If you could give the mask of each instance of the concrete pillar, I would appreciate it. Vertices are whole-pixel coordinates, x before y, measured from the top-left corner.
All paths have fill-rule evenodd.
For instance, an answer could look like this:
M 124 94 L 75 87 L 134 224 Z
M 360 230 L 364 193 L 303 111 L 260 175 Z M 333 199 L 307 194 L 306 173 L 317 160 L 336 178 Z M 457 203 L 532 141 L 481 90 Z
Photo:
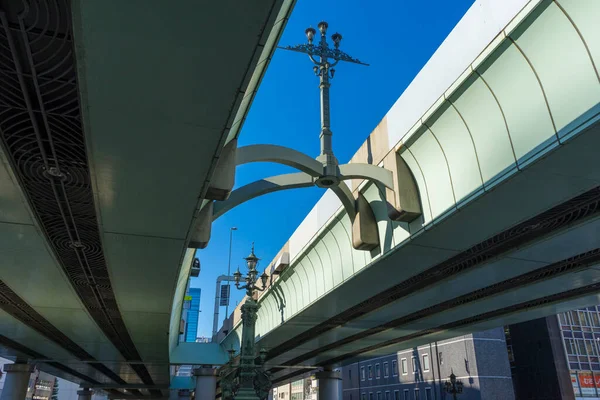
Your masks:
M 4 372 L 6 373 L 6 377 L 0 400 L 23 400 L 26 398 L 27 388 L 29 383 L 30 375 L 33 371 L 34 367 L 31 365 L 23 363 L 16 363 L 12 364 L 4 364 Z
M 341 373 L 336 371 L 325 371 L 316 372 L 315 376 L 318 381 L 318 400 L 342 400 L 342 380 Z
M 93 392 L 88 388 L 83 388 L 78 391 L 77 392 L 78 396 L 78 400 L 91 400 L 91 399 Z
M 195 400 L 215 400 L 216 396 L 217 374 L 217 370 L 213 368 L 201 367 L 203 368 L 196 368 L 193 372 L 196 379 L 195 396 Z
M 192 394 L 191 390 L 185 389 L 178 391 L 178 399 L 181 400 L 190 400 L 192 395 Z

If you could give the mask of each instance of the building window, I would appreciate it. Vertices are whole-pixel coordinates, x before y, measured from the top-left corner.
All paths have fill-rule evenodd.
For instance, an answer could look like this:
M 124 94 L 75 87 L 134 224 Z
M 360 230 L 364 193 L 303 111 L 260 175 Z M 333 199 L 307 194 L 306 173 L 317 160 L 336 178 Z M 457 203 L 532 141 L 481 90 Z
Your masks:
M 590 326 L 589 319 L 586 311 L 578 311 L 580 321 L 583 326 Z
M 412 369 L 413 374 L 416 373 L 416 357 L 411 357 Z
M 573 325 L 577 327 L 577 330 L 581 330 L 580 327 L 581 323 L 580 323 L 578 315 L 576 311 L 571 311 L 570 314 L 571 318 L 573 322 Z
M 587 355 L 585 347 L 585 344 L 583 340 L 576 340 L 578 351 L 580 356 L 581 355 Z
M 353 397 L 351 392 L 350 394 L 349 398 L 350 396 L 349 400 L 353 400 Z
M 567 354 L 572 355 L 577 355 L 576 347 L 573 339 L 567 338 L 565 340 L 565 345 L 567 353 Z
M 351 382 L 352 379 L 352 371 L 350 368 L 348 371 L 348 377 Z
M 374 379 L 373 378 L 372 366 L 370 364 L 368 367 L 368 379 L 370 380 Z
M 404 375 L 406 375 L 408 373 L 407 360 L 408 359 L 405 358 L 401 359 L 402 373 Z
M 432 389 L 429 387 L 425 389 L 425 396 L 426 400 L 432 400 Z
M 392 362 L 392 367 L 393 375 L 396 376 L 398 375 L 398 367 L 397 362 L 398 361 L 394 360 Z
M 405 398 L 402 400 L 409 400 L 409 390 L 407 389 L 405 389 L 403 393 L 404 395 L 403 397 Z
M 381 371 L 380 364 L 376 364 L 375 367 L 376 379 L 380 379 L 381 377 Z
M 383 365 L 383 373 L 385 378 L 389 377 L 389 366 L 388 362 L 384 362 Z
M 600 322 L 599 317 L 597 312 L 593 311 L 592 313 L 591 311 L 591 315 L 592 325 L 595 327 L 600 327 Z
M 372 392 L 369 392 L 369 400 L 374 400 L 374 396 Z
M 596 328 L 600 327 L 600 322 L 598 319 L 598 313 L 595 311 L 590 312 L 590 314 L 592 322 L 592 326 L 596 327 Z
M 386 391 L 385 394 L 385 400 L 391 400 L 390 396 L 390 392 L 388 391 Z
M 559 315 L 558 313 L 559 320 L 561 325 L 568 325 L 567 319 L 564 313 L 560 313 Z
M 513 352 L 512 345 L 507 345 L 507 349 L 508 357 L 509 362 L 514 362 L 514 356 Z
M 382 392 L 377 392 L 377 400 L 382 400 Z
M 365 381 L 366 376 L 365 375 L 365 368 L 363 365 L 360 369 L 361 381 Z M 366 394 L 365 395 L 366 397 Z
M 367 400 L 367 395 L 364 391 L 361 395 L 361 400 Z
M 587 351 L 589 355 L 594 356 L 598 356 L 598 354 L 595 346 L 592 339 L 588 339 L 586 341 L 585 339 L 586 347 Z
M 423 370 L 424 372 L 428 372 L 430 369 L 429 355 L 428 354 L 424 354 L 422 357 L 423 361 Z
M 394 400 L 401 400 L 400 397 L 400 392 L 397 390 L 395 390 L 394 393 Z
M 419 389 L 414 389 L 414 400 L 420 400 L 420 394 Z
M 438 354 L 438 361 L 440 365 L 443 365 L 443 354 L 444 353 L 440 352 Z

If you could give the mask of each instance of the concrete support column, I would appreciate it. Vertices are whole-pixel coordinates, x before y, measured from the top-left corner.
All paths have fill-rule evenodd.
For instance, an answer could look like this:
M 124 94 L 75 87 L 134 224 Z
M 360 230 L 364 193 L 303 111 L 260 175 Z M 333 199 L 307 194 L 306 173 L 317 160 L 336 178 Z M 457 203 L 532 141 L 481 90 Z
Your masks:
M 4 372 L 6 373 L 6 377 L 0 400 L 24 400 L 26 396 L 30 375 L 33 371 L 34 367 L 31 365 L 23 363 L 16 363 L 12 364 L 4 364 Z
M 91 400 L 91 399 L 93 392 L 88 388 L 82 388 L 81 390 L 77 391 L 78 396 L 78 400 Z
M 196 368 L 193 372 L 196 379 L 195 396 L 195 400 L 215 400 L 216 396 L 217 374 L 217 370 L 213 368 L 201 367 L 203 368 Z
M 318 381 L 318 400 L 342 400 L 342 380 L 341 373 L 336 371 L 331 371 L 325 370 L 325 371 L 316 372 L 315 376 Z
M 178 393 L 178 399 L 181 400 L 190 400 L 192 396 L 192 394 L 191 390 L 185 389 L 183 390 L 179 390 Z

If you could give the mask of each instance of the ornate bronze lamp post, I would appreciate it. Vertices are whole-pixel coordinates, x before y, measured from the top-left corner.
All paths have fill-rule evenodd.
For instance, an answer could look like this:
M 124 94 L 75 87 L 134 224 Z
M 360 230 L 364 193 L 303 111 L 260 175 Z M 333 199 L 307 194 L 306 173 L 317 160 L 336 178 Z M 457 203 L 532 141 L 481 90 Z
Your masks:
M 461 381 L 457 380 L 455 374 L 451 373 L 449 379 L 450 380 L 445 382 L 445 391 L 448 393 L 453 395 L 453 400 L 457 400 L 457 395 L 462 393 L 463 391 L 463 384 Z
M 332 132 L 330 128 L 330 81 L 335 75 L 335 66 L 341 61 L 364 65 L 368 65 L 350 56 L 339 49 L 342 35 L 336 32 L 331 37 L 334 47 L 330 47 L 327 41 L 328 22 L 322 21 L 318 23 L 319 37 L 315 38 L 318 31 L 311 27 L 305 30 L 308 43 L 293 46 L 281 47 L 284 49 L 307 54 L 313 64 L 313 71 L 320 80 L 321 130 L 320 135 L 321 153 L 316 159 L 322 163 L 324 170 L 323 176 L 314 183 L 321 187 L 328 188 L 339 184 L 338 162 L 333 152 L 332 145 Z
M 262 400 L 267 398 L 271 385 L 270 379 L 264 369 L 264 361 L 266 357 L 266 350 L 260 349 L 260 363 L 256 365 L 255 336 L 255 326 L 257 318 L 257 313 L 260 307 L 254 297 L 254 291 L 265 291 L 267 283 L 268 275 L 264 272 L 259 278 L 257 268 L 259 258 L 255 255 L 253 243 L 250 255 L 245 258 L 248 270 L 244 278 L 239 269 L 233 274 L 237 290 L 246 290 L 246 300 L 241 309 L 243 324 L 239 367 L 233 366 L 233 356 L 226 368 L 229 373 L 223 374 L 222 382 L 223 394 L 224 399 L 249 400 Z M 241 279 L 245 281 L 244 285 L 240 286 Z M 260 278 L 260 287 L 256 284 Z

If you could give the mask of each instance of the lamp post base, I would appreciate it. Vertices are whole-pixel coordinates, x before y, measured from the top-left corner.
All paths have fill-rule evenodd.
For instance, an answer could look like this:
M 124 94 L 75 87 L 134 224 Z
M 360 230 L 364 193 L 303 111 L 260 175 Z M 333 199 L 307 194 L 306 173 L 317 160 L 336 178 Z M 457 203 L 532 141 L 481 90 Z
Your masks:
M 261 400 L 256 393 L 257 392 L 253 389 L 247 388 L 240 388 L 235 396 L 235 400 Z

